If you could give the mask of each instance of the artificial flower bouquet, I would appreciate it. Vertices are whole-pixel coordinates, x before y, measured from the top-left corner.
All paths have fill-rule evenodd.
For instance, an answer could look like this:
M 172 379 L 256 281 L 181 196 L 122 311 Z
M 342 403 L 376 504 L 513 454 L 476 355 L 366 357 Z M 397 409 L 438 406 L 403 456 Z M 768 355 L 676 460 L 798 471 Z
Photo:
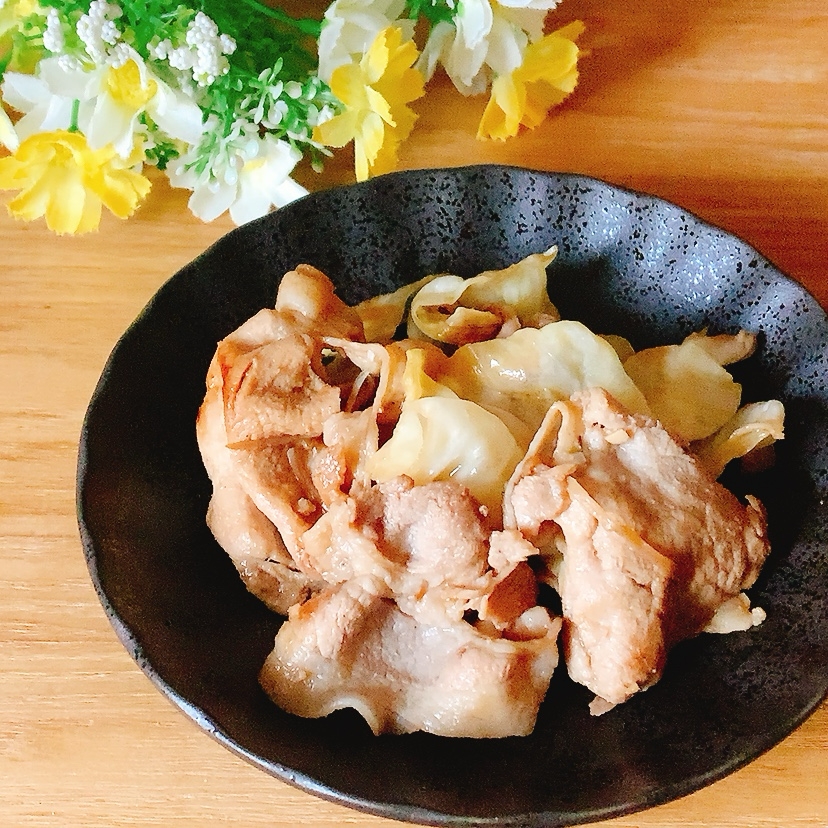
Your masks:
M 410 104 L 424 95 L 427 82 L 441 66 L 461 94 L 488 94 L 477 137 L 503 139 L 535 126 L 575 88 L 581 22 L 547 33 L 546 15 L 560 0 L 334 0 L 319 18 L 292 16 L 281 8 L 252 0 L 190 0 L 189 5 L 157 0 L 0 0 L 0 189 L 17 193 L 7 202 L 10 215 L 26 221 L 42 217 L 56 233 L 82 233 L 98 227 L 103 206 L 122 219 L 132 214 L 150 190 L 146 167 L 162 169 L 173 186 L 190 189 L 189 208 L 207 222 L 228 211 L 237 225 L 289 202 L 306 192 L 290 175 L 302 160 L 318 171 L 332 151 L 352 143 L 357 180 L 394 169 L 399 146 L 413 130 L 417 116 Z

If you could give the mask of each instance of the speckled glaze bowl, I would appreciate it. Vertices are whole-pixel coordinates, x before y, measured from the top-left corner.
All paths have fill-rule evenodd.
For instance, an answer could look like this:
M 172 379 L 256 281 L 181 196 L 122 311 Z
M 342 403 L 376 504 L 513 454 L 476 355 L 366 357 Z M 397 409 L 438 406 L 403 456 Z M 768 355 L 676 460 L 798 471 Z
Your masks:
M 564 826 L 627 813 L 684 795 L 732 772 L 781 740 L 814 710 L 828 689 L 828 338 L 827 318 L 814 299 L 743 242 L 668 203 L 582 177 L 485 166 L 392 174 L 364 184 L 320 192 L 229 234 L 166 283 L 116 346 L 94 393 L 82 433 L 78 479 L 80 529 L 91 577 L 119 637 L 151 680 L 204 730 L 258 767 L 315 794 L 383 816 L 435 825 Z M 787 407 L 787 432 L 774 469 L 748 477 L 732 471 L 726 481 L 737 493 L 754 492 L 768 506 L 773 552 L 751 597 L 767 611 L 767 622 L 749 633 L 699 637 L 674 649 L 661 683 L 600 718 L 589 717 L 589 693 L 557 671 L 532 736 L 499 740 L 449 740 L 422 734 L 374 737 L 356 714 L 345 710 L 322 720 L 304 720 L 281 712 L 262 693 L 256 679 L 280 622 L 243 585 L 204 524 L 210 486 L 198 455 L 193 425 L 215 343 L 261 307 L 272 305 L 281 273 L 304 261 L 329 273 L 344 299 L 352 303 L 439 270 L 467 275 L 505 265 L 554 244 L 561 255 L 550 268 L 550 295 L 564 316 L 581 320 L 597 331 L 624 334 L 638 347 L 677 341 L 705 325 L 715 332 L 745 328 L 762 334 L 759 353 L 736 369 L 746 400 L 781 398 Z

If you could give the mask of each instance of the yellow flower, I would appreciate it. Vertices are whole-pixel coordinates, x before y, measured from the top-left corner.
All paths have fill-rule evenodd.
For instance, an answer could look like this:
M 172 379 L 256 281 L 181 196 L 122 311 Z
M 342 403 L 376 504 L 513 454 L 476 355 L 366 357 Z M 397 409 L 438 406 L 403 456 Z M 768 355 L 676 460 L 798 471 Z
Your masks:
M 21 22 L 39 10 L 39 4 L 34 0 L 5 0 L 5 3 L 0 0 L 0 63 L 4 70 L 8 70 L 33 73 L 38 59 L 42 56 L 42 47 L 28 36 L 18 37 Z M 3 74 L 0 70 L 0 79 Z
M 17 27 L 18 23 L 24 18 L 34 13 L 38 7 L 36 0 L 7 0 L 0 8 L 0 34 Z
M 127 60 L 122 66 L 109 68 L 104 83 L 104 91 L 108 93 L 115 102 L 131 112 L 137 112 L 144 109 L 149 101 L 154 97 L 157 91 L 157 83 L 151 78 L 147 78 L 145 83 L 141 76 L 141 70 L 135 60 Z
M 531 129 L 541 123 L 552 108 L 562 102 L 575 88 L 578 78 L 577 64 L 580 51 L 575 42 L 585 28 L 582 22 L 576 21 L 528 45 L 521 65 L 507 75 L 498 76 L 492 83 L 491 96 L 479 125 L 477 137 L 503 140 L 516 135 L 521 125 Z
M 398 147 L 410 133 L 418 116 L 406 105 L 424 95 L 423 74 L 411 67 L 419 55 L 413 41 L 402 42 L 402 31 L 396 27 L 388 27 L 379 33 L 359 63 L 343 64 L 333 71 L 330 84 L 332 91 L 345 107 L 343 112 L 318 126 L 314 132 L 314 139 L 329 146 L 341 147 L 354 140 L 356 179 L 363 182 L 370 175 L 391 171 L 396 164 Z
M 0 189 L 21 191 L 8 205 L 9 213 L 16 218 L 30 220 L 45 216 L 47 227 L 57 233 L 84 233 L 98 228 L 101 215 L 101 206 L 105 206 L 120 219 L 129 217 L 149 191 L 150 183 L 147 178 L 130 168 L 142 159 L 139 149 L 131 159 L 120 159 L 111 145 L 95 150 L 90 149 L 82 133 L 57 130 L 35 134 L 22 141 L 13 156 L 0 159 Z

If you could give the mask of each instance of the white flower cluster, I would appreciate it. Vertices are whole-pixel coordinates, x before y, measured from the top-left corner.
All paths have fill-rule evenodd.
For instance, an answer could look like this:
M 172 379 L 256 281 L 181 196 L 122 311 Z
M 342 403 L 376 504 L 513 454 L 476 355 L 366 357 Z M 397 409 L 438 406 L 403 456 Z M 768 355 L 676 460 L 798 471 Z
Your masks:
M 81 135 L 92 150 L 110 147 L 121 160 L 139 167 L 151 163 L 166 171 L 172 185 L 192 190 L 189 205 L 195 215 L 209 222 L 227 210 L 236 224 L 251 220 L 308 192 L 290 177 L 295 166 L 309 150 L 312 165 L 330 150 L 312 138 L 314 127 L 334 116 L 338 102 L 315 73 L 291 75 L 276 51 L 272 64 L 253 80 L 242 71 L 232 84 L 213 85 L 216 80 L 237 68 L 227 59 L 237 51 L 236 39 L 220 31 L 215 21 L 204 12 L 170 3 L 176 13 L 160 15 L 154 37 L 148 44 L 133 24 L 142 9 L 141 0 L 92 0 L 88 2 L 61 2 L 27 13 L 36 27 L 43 22 L 42 41 L 45 53 L 32 73 L 0 69 L 0 144 L 14 153 L 26 139 L 45 131 L 69 131 Z M 10 105 L 22 115 L 13 124 L 2 105 Z M 401 10 L 405 0 L 385 0 Z M 8 0 L 0 0 L 0 10 L 9 8 Z
M 210 140 L 219 125 L 213 120 L 207 121 L 204 141 L 170 163 L 167 172 L 172 186 L 192 190 L 189 206 L 194 215 L 209 223 L 227 210 L 237 225 L 264 215 L 272 205 L 280 207 L 308 192 L 289 176 L 301 157 L 301 152 L 285 141 L 268 134 L 260 136 L 256 126 L 240 118 L 235 123 L 230 133 L 214 141 Z
M 62 54 L 65 48 L 65 38 L 60 17 L 56 9 L 50 8 L 47 15 L 46 27 L 43 34 L 43 43 L 45 48 L 50 52 L 54 54 Z
M 232 55 L 236 49 L 236 43 L 232 37 L 220 33 L 214 21 L 202 12 L 198 12 L 187 28 L 184 43 L 176 46 L 169 39 L 165 39 L 150 47 L 150 55 L 159 60 L 167 60 L 173 68 L 191 73 L 194 81 L 200 86 L 209 86 L 220 76 L 228 72 L 229 66 L 226 56 Z
M 76 27 L 77 34 L 83 43 L 88 54 L 96 65 L 106 62 L 112 47 L 120 41 L 121 33 L 115 22 L 122 14 L 122 10 L 118 5 L 109 3 L 104 0 L 93 0 L 88 13 L 81 16 Z

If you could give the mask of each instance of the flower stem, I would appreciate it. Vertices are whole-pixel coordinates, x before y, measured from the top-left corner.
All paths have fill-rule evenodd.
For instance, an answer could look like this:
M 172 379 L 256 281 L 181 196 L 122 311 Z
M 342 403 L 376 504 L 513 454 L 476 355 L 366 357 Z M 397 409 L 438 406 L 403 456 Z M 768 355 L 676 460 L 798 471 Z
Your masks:
M 292 17 L 279 9 L 268 6 L 256 0 L 243 0 L 247 5 L 257 10 L 263 14 L 284 24 L 297 29 L 302 33 L 314 38 L 318 38 L 321 30 L 321 22 L 307 18 L 297 19 Z
M 78 120 L 80 101 L 79 99 L 73 99 L 70 119 L 70 123 L 68 127 L 68 132 L 79 132 Z

